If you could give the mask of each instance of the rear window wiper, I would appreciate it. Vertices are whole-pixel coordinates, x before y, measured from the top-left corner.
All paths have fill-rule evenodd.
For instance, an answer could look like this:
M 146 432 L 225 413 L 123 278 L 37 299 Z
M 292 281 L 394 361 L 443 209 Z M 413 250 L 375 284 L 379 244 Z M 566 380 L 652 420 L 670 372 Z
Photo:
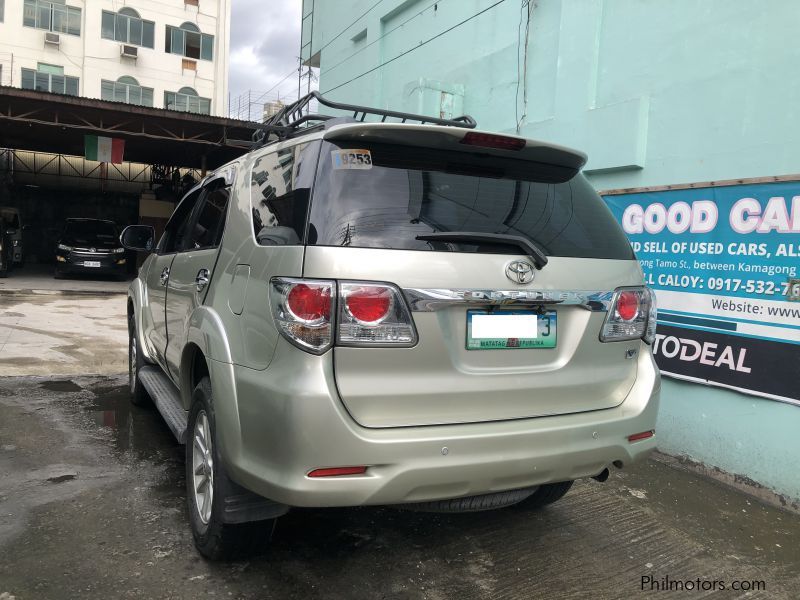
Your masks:
M 539 248 L 529 239 L 519 236 L 504 234 L 498 234 L 474 232 L 435 232 L 433 233 L 416 236 L 416 240 L 425 241 L 456 242 L 491 243 L 513 245 L 517 246 L 532 258 L 537 269 L 541 270 L 549 261 L 543 251 Z

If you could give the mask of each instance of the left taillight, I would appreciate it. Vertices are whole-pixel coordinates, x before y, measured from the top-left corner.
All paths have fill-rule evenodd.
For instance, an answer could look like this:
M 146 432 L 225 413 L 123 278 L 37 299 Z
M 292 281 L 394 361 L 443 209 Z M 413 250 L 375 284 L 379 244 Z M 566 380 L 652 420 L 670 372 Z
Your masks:
M 640 287 L 638 288 L 623 288 L 615 291 L 600 335 L 600 340 L 604 342 L 623 341 L 642 338 L 648 345 L 654 340 L 657 320 L 657 313 L 654 293 L 649 288 Z
M 353 282 L 341 281 L 338 285 L 339 293 L 338 302 L 339 306 L 336 344 L 343 346 L 375 346 L 408 347 L 415 345 L 417 341 L 417 335 L 411 314 L 398 288 L 389 284 L 366 282 Z
M 281 334 L 297 347 L 316 354 L 322 354 L 335 344 L 339 346 L 378 347 L 410 347 L 416 345 L 418 338 L 411 313 L 400 291 L 396 286 L 386 283 L 279 278 L 271 279 L 270 302 L 275 322 Z
M 273 278 L 270 287 L 270 303 L 275 321 L 280 331 L 289 341 L 303 350 L 317 354 L 322 354 L 330 348 L 333 340 L 332 329 L 332 318 L 335 308 L 335 285 L 333 281 L 303 279 Z

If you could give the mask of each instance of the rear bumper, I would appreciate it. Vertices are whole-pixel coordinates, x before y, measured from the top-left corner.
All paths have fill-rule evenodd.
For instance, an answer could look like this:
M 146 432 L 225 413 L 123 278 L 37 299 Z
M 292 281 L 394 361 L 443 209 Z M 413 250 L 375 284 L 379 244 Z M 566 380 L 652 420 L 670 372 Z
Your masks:
M 281 341 L 273 363 L 264 372 L 222 363 L 213 363 L 210 374 L 215 395 L 218 435 L 224 459 L 234 479 L 243 486 L 274 501 L 293 506 L 344 506 L 394 504 L 469 496 L 596 475 L 615 460 L 628 464 L 644 457 L 656 447 L 656 437 L 629 444 L 626 436 L 655 429 L 661 378 L 646 345 L 639 354 L 637 380 L 624 402 L 613 408 L 577 414 L 474 424 L 380 429 L 362 428 L 350 417 L 336 393 L 330 355 L 318 357 L 308 355 Z M 369 465 L 367 475 L 319 479 L 308 478 L 305 474 L 316 468 Z

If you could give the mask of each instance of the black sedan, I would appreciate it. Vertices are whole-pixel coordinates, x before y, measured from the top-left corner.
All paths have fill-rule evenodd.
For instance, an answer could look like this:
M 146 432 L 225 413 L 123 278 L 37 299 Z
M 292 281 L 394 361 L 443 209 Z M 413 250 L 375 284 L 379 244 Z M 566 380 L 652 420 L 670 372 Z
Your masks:
M 113 221 L 83 218 L 67 219 L 66 225 L 57 245 L 55 274 L 57 278 L 67 274 L 86 274 L 113 275 L 123 279 L 127 272 L 126 250 L 120 245 L 118 228 Z

